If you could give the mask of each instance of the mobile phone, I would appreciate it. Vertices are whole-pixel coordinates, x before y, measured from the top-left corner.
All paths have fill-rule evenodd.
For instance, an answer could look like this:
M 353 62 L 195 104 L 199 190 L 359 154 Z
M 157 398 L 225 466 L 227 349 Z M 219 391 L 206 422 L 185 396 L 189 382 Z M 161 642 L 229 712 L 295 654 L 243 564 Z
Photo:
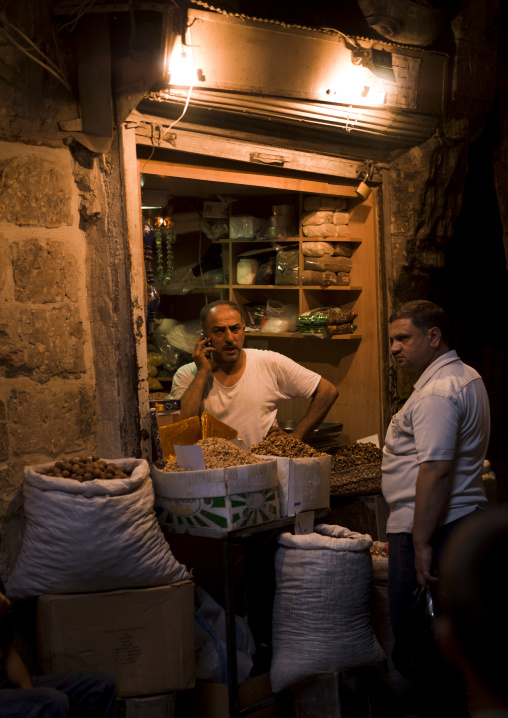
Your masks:
M 202 338 L 206 340 L 206 341 L 204 345 L 206 347 L 211 347 L 211 340 L 207 337 L 204 335 L 202 335 Z

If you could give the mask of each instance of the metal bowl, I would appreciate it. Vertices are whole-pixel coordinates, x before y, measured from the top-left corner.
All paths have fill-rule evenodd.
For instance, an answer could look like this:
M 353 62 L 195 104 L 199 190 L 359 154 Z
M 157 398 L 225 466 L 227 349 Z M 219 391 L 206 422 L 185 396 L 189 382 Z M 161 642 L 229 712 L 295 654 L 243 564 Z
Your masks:
M 342 431 L 343 424 L 338 422 L 324 422 L 314 430 L 313 434 L 305 439 L 305 443 L 312 445 L 319 444 L 324 446 L 322 448 L 329 444 L 334 444 L 336 440 Z M 298 422 L 294 421 L 284 421 L 277 423 L 280 429 L 290 432 L 295 428 Z

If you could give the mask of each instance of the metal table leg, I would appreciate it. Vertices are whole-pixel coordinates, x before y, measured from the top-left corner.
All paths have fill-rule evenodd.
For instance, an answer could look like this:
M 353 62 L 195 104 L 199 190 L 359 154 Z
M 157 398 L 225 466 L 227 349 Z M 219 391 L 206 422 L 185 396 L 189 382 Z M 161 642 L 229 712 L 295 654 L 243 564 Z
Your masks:
M 236 625 L 234 599 L 233 551 L 233 543 L 227 536 L 223 542 L 224 593 L 225 605 L 227 666 L 228 682 L 229 718 L 238 718 L 239 714 L 239 705 L 236 645 Z

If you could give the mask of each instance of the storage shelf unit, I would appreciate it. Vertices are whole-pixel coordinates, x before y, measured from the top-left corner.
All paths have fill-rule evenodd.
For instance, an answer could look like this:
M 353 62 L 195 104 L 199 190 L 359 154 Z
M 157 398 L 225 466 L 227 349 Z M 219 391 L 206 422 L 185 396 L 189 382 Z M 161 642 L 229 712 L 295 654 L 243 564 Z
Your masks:
M 284 175 L 259 167 L 249 171 L 157 161 L 140 162 L 145 179 L 151 175 L 159 183 L 164 182 L 170 193 L 188 200 L 194 207 L 203 200 L 217 201 L 217 195 L 232 197 L 231 214 L 269 217 L 273 205 L 293 203 L 297 220 L 301 214 L 306 195 L 324 195 L 346 198 L 350 216 L 349 237 L 332 238 L 333 243 L 350 242 L 353 251 L 350 286 L 335 286 L 295 285 L 244 285 L 236 282 L 236 268 L 239 255 L 247 251 L 269 247 L 275 242 L 283 247 L 295 245 L 301 250 L 301 243 L 320 239 L 304 237 L 300 225 L 298 235 L 290 238 L 257 240 L 235 239 L 208 240 L 203 234 L 179 236 L 173 248 L 175 268 L 197 260 L 198 250 L 203 253 L 216 244 L 221 250 L 225 281 L 184 296 L 161 295 L 161 310 L 164 315 L 183 321 L 197 319 L 201 307 L 207 302 L 219 298 L 230 299 L 242 306 L 248 303 L 266 304 L 268 300 L 276 300 L 284 304 L 296 305 L 300 313 L 323 306 L 338 306 L 356 311 L 357 331 L 351 335 L 322 336 L 295 332 L 274 333 L 259 331 L 246 331 L 245 348 L 269 349 L 282 353 L 322 375 L 338 387 L 339 397 L 328 414 L 327 421 L 340 421 L 343 425 L 342 441 L 349 442 L 380 433 L 381 411 L 380 389 L 378 295 L 378 249 L 375 217 L 376 189 L 366 201 L 357 196 L 354 185 L 328 178 L 328 181 Z M 306 410 L 307 400 L 290 400 L 279 405 L 279 420 L 284 421 L 298 420 Z M 304 258 L 299 251 L 299 278 L 302 274 Z

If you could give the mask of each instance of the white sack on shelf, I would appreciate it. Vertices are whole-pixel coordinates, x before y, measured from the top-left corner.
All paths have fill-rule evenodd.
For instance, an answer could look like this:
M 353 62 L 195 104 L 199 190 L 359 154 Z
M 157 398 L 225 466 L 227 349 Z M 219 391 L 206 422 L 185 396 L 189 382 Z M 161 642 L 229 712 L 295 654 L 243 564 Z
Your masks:
M 333 255 L 334 251 L 333 245 L 329 243 L 320 241 L 314 242 L 306 242 L 302 243 L 302 247 L 301 251 L 304 256 L 308 256 L 317 257 L 327 255 Z
M 328 223 L 320 225 L 307 225 L 303 226 L 303 232 L 304 236 L 330 238 L 336 237 L 349 236 L 349 232 L 348 225 L 336 225 L 332 223 Z
M 384 660 L 384 654 L 373 632 L 371 622 L 372 576 L 371 537 L 350 531 L 344 527 L 321 524 L 315 527 L 315 533 L 303 535 L 284 533 L 280 536 L 275 558 L 276 586 L 273 616 L 273 655 L 270 676 L 273 691 L 277 692 L 307 677 L 320 673 L 378 663 Z
M 333 223 L 336 225 L 345 225 L 349 224 L 350 218 L 350 217 L 349 213 L 345 212 L 338 212 L 338 211 L 333 213 Z
M 315 211 L 302 215 L 302 226 L 311 225 L 319 225 L 333 223 L 334 212 L 330 211 Z
M 352 248 L 349 244 L 345 243 L 339 243 L 334 245 L 334 249 L 333 256 L 351 257 L 353 252 Z
M 20 553 L 13 572 L 7 582 L 7 594 L 14 599 L 25 599 L 44 594 L 82 593 L 164 585 L 191 578 L 186 568 L 174 558 L 161 530 L 154 512 L 154 494 L 147 461 L 140 459 L 115 459 L 106 461 L 124 466 L 131 474 L 129 478 L 80 482 L 70 479 L 46 476 L 43 472 L 54 463 L 25 467 L 23 488 L 26 526 Z
M 304 200 L 304 210 L 307 211 L 325 210 L 338 211 L 343 211 L 346 207 L 346 200 L 338 197 L 318 196 L 307 196 Z

